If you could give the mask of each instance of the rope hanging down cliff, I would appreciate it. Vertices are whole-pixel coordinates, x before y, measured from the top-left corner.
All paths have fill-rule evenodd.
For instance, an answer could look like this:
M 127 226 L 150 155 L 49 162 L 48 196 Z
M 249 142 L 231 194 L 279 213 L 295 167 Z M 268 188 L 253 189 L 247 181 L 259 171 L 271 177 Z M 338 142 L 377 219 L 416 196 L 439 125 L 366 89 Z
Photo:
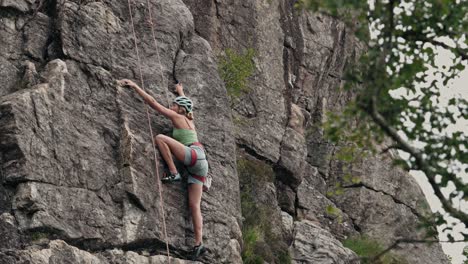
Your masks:
M 161 190 L 162 188 L 161 183 L 158 166 L 159 167 L 155 144 L 153 139 L 154 139 L 153 131 L 151 125 L 151 119 L 149 113 L 148 105 L 145 104 L 146 113 L 147 117 L 148 124 L 153 150 L 153 157 L 155 165 L 155 169 L 157 178 L 159 195 L 160 201 L 161 212 L 163 224 L 164 238 L 165 239 L 168 262 L 170 264 L 170 254 L 167 233 L 165 217 L 165 212 L 163 203 L 163 199 Z M 130 20 L 132 27 L 132 31 L 134 39 L 134 43 L 137 59 L 139 70 L 140 80 L 143 90 L 145 88 L 141 64 L 138 47 L 137 40 L 133 18 L 131 4 L 130 0 L 128 0 L 128 7 L 130 16 Z M 156 51 L 158 50 L 157 47 L 154 31 L 152 23 L 150 24 L 152 31 L 154 42 L 156 47 Z M 148 0 L 147 2 L 147 6 L 151 20 L 151 10 Z M 160 61 L 159 53 L 157 53 L 159 65 Z M 162 65 L 161 68 L 161 76 L 163 76 L 162 71 Z

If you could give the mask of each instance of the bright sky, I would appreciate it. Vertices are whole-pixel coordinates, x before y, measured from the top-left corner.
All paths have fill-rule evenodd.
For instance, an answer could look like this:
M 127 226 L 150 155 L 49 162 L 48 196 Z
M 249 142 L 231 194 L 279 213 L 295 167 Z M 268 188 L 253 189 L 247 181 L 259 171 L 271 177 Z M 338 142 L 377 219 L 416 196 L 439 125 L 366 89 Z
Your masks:
M 468 66 L 460 75 L 460 77 L 454 80 L 446 86 L 441 85 L 438 87 L 445 87 L 440 90 L 442 97 L 441 104 L 446 104 L 450 98 L 457 97 L 462 97 L 468 100 Z M 442 211 L 441 203 L 435 195 L 427 179 L 423 173 L 419 171 L 411 171 L 410 174 L 414 177 L 421 187 L 428 201 L 432 211 Z M 464 247 L 468 247 L 468 243 L 441 243 L 444 252 L 452 258 L 452 264 L 463 264 L 465 258 L 462 254 Z M 452 55 L 449 51 L 442 49 L 437 49 L 438 55 L 436 58 L 436 65 L 440 67 L 443 65 L 450 66 L 454 55 Z M 468 120 L 460 120 L 453 126 L 448 129 L 452 131 L 463 131 L 468 138 Z M 412 12 L 413 6 L 411 2 L 403 2 L 400 8 L 396 8 L 394 12 Z M 376 37 L 377 33 L 380 29 L 375 27 L 375 25 L 370 25 L 371 39 Z M 468 202 L 464 201 L 455 205 L 468 213 Z M 455 225 L 454 230 L 459 232 L 463 230 L 468 231 L 463 224 Z M 441 233 L 442 228 L 438 228 L 440 241 L 447 240 L 447 236 Z M 453 184 L 444 190 L 442 190 L 447 196 L 454 188 Z M 441 41 L 453 46 L 454 42 L 447 39 L 441 39 Z M 468 184 L 468 174 L 464 173 L 460 175 Z M 464 238 L 461 235 L 452 234 L 456 240 Z M 373 8 L 374 0 L 368 0 L 370 7 Z M 402 153 L 400 153 L 403 159 L 406 156 Z M 467 164 L 462 164 L 466 169 Z M 429 84 L 432 80 L 428 80 Z
M 460 77 L 454 80 L 445 87 L 440 90 L 442 96 L 441 100 L 441 104 L 447 104 L 449 99 L 455 97 L 459 98 L 462 97 L 468 100 L 468 69 L 465 69 L 460 75 Z M 421 187 L 426 197 L 433 212 L 438 211 L 442 211 L 441 203 L 435 195 L 427 179 L 423 173 L 419 171 L 411 171 L 411 173 Z M 462 253 L 465 246 L 468 246 L 468 243 L 441 243 L 443 249 L 446 254 L 452 257 L 452 264 L 462 264 L 465 259 Z M 441 49 L 437 49 L 439 54 L 436 59 L 436 64 L 439 66 L 445 65 L 447 66 L 451 64 L 452 56 L 448 51 Z M 448 132 L 459 131 L 463 131 L 468 137 L 468 120 L 461 119 L 454 125 L 448 128 Z M 460 223 L 454 226 L 454 236 L 455 240 L 460 240 L 464 238 L 458 233 L 463 230 L 467 231 L 463 224 Z M 459 198 L 455 205 L 465 211 L 468 211 L 468 202 L 464 201 L 460 202 Z M 441 191 L 447 196 L 454 188 L 454 186 L 449 184 L 449 186 Z M 442 227 L 439 228 L 439 239 L 443 241 L 447 241 L 447 236 L 441 233 Z M 468 174 L 463 172 L 459 175 L 468 183 Z M 400 154 L 403 158 L 408 155 L 401 153 Z M 448 218 L 450 223 L 453 219 Z M 429 84 L 432 80 L 428 80 Z M 465 168 L 468 164 L 464 164 Z

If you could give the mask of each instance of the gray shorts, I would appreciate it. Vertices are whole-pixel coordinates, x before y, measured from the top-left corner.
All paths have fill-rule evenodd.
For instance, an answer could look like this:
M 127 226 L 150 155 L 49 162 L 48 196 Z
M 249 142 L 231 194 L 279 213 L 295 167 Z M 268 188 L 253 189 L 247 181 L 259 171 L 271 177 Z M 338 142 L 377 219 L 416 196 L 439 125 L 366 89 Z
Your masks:
M 193 183 L 203 185 L 203 182 L 191 176 L 194 175 L 201 177 L 205 177 L 208 173 L 208 163 L 206 159 L 206 155 L 204 150 L 201 146 L 192 145 L 187 147 L 185 147 L 185 151 L 184 164 L 186 166 L 189 173 L 188 182 L 189 184 Z M 193 163 L 193 167 L 189 165 Z

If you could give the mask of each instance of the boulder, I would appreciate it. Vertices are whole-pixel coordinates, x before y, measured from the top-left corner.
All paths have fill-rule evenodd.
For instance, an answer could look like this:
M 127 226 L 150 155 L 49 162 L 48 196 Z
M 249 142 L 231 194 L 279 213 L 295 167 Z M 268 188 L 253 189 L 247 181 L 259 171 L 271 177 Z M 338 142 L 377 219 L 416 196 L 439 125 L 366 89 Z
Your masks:
M 359 258 L 356 254 L 349 249 L 344 247 L 338 240 L 334 239 L 330 233 L 314 223 L 307 220 L 304 220 L 294 223 L 294 230 L 293 241 L 290 250 L 292 257 L 292 263 L 306 263 L 341 264 L 355 264 L 360 263 Z

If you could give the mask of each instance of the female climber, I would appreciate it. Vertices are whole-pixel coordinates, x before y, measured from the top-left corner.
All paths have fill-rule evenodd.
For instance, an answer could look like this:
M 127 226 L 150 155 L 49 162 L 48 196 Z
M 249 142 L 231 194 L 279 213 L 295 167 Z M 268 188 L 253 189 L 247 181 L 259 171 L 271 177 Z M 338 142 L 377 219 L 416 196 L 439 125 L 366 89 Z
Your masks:
M 168 136 L 160 134 L 155 137 L 155 141 L 163 158 L 167 164 L 171 175 L 162 178 L 163 183 L 170 183 L 180 181 L 182 178 L 175 165 L 171 155 L 173 155 L 186 166 L 189 173 L 188 180 L 188 195 L 195 236 L 195 245 L 193 249 L 193 259 L 196 259 L 207 250 L 202 243 L 202 229 L 203 223 L 200 206 L 203 189 L 203 184 L 208 171 L 208 163 L 206 159 L 204 148 L 198 141 L 193 118 L 193 102 L 185 96 L 182 85 L 178 83 L 175 87 L 175 91 L 179 96 L 175 98 L 169 109 L 160 104 L 152 97 L 131 80 L 124 79 L 117 82 L 122 86 L 127 86 L 134 89 L 151 107 L 172 121 L 173 129 L 172 138 Z

